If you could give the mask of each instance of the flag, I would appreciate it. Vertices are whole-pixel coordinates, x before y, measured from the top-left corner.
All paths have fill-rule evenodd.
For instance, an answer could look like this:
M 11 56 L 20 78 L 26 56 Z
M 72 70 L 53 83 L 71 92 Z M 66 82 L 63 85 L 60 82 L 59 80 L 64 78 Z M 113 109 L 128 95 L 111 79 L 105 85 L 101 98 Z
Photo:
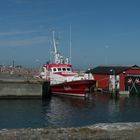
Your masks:
M 129 84 L 131 84 L 132 83 L 132 79 L 130 77 L 127 82 Z
M 135 84 L 140 84 L 140 79 L 138 78 L 136 78 L 135 82 L 137 83 Z

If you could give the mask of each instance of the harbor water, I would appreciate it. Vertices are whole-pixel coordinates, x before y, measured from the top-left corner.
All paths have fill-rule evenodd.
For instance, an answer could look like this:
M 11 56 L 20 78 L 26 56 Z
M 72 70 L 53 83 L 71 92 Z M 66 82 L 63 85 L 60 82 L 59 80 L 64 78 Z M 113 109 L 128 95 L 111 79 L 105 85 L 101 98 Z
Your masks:
M 46 127 L 50 128 L 65 127 L 76 127 L 95 124 L 97 123 L 101 123 L 124 122 L 136 122 L 140 121 L 140 111 L 139 113 L 140 105 L 140 98 L 135 96 L 129 97 L 125 97 L 123 96 L 116 99 L 111 98 L 108 94 L 95 94 L 92 98 L 88 99 L 75 98 L 69 97 L 63 96 L 65 97 L 56 97 L 54 96 L 49 100 L 33 99 L 35 100 L 0 100 L 0 128 L 37 128 Z

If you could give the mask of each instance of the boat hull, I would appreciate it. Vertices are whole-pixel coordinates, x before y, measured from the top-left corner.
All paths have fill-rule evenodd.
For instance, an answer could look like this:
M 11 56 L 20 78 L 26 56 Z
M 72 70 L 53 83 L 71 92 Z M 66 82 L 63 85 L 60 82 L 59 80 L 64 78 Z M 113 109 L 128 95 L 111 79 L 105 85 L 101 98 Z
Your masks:
M 77 96 L 81 96 L 85 97 L 87 93 L 90 93 L 88 92 L 92 89 L 91 88 L 95 87 L 96 83 L 96 81 L 94 80 L 78 80 L 76 81 L 72 81 L 58 84 L 52 85 L 51 84 L 51 88 L 52 94 L 60 95 L 64 95 Z

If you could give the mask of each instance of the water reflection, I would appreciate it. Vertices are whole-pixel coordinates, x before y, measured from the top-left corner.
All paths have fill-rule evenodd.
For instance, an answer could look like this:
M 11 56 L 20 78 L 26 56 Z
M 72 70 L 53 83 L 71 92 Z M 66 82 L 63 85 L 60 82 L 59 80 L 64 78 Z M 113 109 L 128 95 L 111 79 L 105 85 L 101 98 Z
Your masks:
M 120 96 L 116 99 L 113 99 L 109 100 L 108 109 L 108 122 L 133 122 L 140 121 L 140 115 L 139 111 L 140 105 L 140 98 L 135 96 Z
M 119 100 L 117 99 L 111 99 L 108 104 L 108 116 L 109 114 L 108 121 L 111 122 L 112 122 L 116 121 L 116 117 L 118 121 L 122 121 L 119 119 L 121 118 L 120 115 L 121 115 L 120 112 L 120 107 Z
M 41 127 L 65 127 L 89 125 L 97 123 L 120 122 L 133 122 L 140 121 L 140 114 L 139 110 L 140 106 L 140 98 L 132 96 L 133 97 L 121 97 L 113 99 L 107 94 L 94 94 L 92 98 L 87 100 L 80 98 L 74 98 L 63 96 L 65 97 L 52 97 L 51 100 L 0 100 L 0 128 L 13 128 L 34 127 L 32 128 Z
M 77 126 L 88 125 L 96 123 L 118 122 L 139 121 L 140 119 L 140 114 L 138 110 L 140 106 L 140 99 L 137 97 L 126 97 L 112 98 L 108 95 L 99 94 L 95 94 L 92 99 L 88 100 L 75 98 L 67 97 L 53 97 L 53 100 L 51 100 L 49 106 L 49 110 L 48 108 L 48 104 L 47 107 L 44 111 L 45 115 L 45 122 L 48 122 L 44 125 L 47 126 L 52 126 L 57 127 L 61 126 L 64 127 Z
M 88 113 L 88 109 L 95 106 L 94 102 L 90 100 L 87 100 L 80 98 L 81 99 L 77 98 L 68 97 L 64 96 L 66 97 L 53 97 L 53 100 L 45 101 L 43 101 L 43 105 L 47 105 L 43 107 L 43 111 L 45 122 L 45 127 L 49 125 L 50 126 L 55 127 L 64 126 L 64 127 L 71 126 L 75 126 L 78 122 L 79 126 L 82 120 L 83 122 L 86 118 L 86 114 Z

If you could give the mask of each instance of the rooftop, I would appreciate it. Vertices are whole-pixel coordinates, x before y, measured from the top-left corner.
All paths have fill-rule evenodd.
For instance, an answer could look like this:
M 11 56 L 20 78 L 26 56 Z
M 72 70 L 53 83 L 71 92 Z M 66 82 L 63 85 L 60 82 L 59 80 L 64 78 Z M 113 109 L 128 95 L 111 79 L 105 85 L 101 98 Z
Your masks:
M 136 65 L 126 66 L 118 66 L 114 65 L 112 66 L 99 66 L 94 68 L 87 71 L 85 72 L 87 73 L 102 74 L 110 74 L 108 75 L 115 73 L 113 74 L 118 74 L 123 72 L 133 67 L 139 68 L 140 67 Z

